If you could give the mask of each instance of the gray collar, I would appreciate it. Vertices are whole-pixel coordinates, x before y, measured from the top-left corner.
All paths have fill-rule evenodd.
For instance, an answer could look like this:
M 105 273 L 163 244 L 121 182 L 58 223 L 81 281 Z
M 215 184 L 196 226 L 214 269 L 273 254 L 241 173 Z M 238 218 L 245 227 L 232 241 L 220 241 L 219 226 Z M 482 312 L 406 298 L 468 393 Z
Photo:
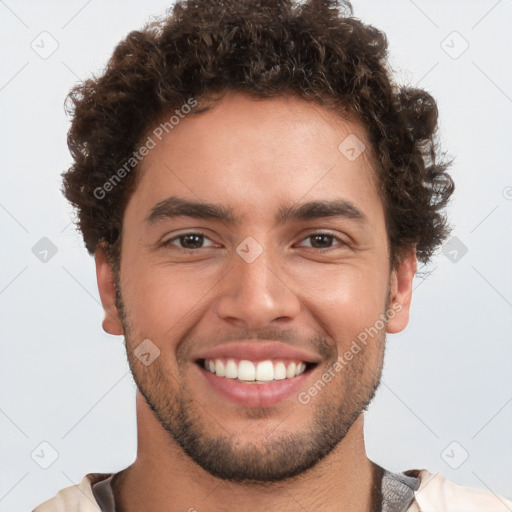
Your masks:
M 382 498 L 382 512 L 405 512 L 409 508 L 415 497 L 414 492 L 419 488 L 420 482 L 419 478 L 412 476 L 408 476 L 402 473 L 394 473 L 384 470 L 381 486 Z
M 393 473 L 384 469 L 381 483 L 382 505 L 381 512 L 406 512 L 414 500 L 414 492 L 419 488 L 420 482 L 419 478 L 412 476 L 408 476 L 402 473 Z M 92 490 L 95 498 L 102 512 L 115 512 L 115 502 L 111 482 L 115 474 L 92 485 Z

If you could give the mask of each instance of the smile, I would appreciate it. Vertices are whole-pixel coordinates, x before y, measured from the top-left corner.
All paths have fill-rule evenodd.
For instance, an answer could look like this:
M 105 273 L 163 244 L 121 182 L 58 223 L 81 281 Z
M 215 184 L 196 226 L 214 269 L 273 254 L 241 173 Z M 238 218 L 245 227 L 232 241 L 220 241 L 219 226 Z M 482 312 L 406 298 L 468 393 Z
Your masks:
M 274 360 L 268 359 L 257 361 L 245 359 L 236 360 L 230 359 L 200 359 L 195 366 L 199 372 L 200 380 L 218 397 L 232 403 L 248 407 L 271 407 L 287 399 L 291 399 L 307 388 L 307 384 L 318 365 L 314 363 L 299 361 Z
M 248 383 L 256 383 L 260 384 L 287 379 L 291 379 L 304 373 L 308 367 L 313 365 L 302 361 L 293 361 L 273 360 L 253 361 L 245 359 L 240 360 L 215 358 L 217 359 L 204 359 L 202 362 L 203 367 L 208 371 L 220 377 L 231 379 L 236 379 L 241 382 Z

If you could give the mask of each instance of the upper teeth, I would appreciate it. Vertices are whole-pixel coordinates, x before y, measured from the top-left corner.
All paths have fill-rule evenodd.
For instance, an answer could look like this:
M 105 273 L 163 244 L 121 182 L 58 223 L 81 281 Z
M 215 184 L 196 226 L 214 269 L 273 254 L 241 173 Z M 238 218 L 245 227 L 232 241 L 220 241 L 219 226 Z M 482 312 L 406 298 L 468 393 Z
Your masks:
M 233 359 L 224 360 L 222 359 L 206 359 L 204 362 L 205 369 L 221 377 L 246 381 L 258 381 L 265 382 L 275 380 L 282 380 L 288 378 L 292 378 L 301 374 L 305 371 L 306 366 L 304 362 L 290 362 L 286 364 L 282 361 L 275 362 L 271 360 L 266 360 L 255 363 L 249 360 L 241 360 L 237 362 Z

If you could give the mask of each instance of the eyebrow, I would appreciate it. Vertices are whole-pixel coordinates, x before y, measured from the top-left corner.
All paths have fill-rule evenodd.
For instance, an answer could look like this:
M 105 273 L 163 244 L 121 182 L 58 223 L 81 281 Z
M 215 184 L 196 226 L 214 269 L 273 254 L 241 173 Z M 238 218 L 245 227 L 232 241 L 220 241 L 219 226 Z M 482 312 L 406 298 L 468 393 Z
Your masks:
M 145 219 L 145 223 L 150 226 L 161 220 L 183 216 L 200 219 L 218 220 L 230 224 L 236 223 L 238 219 L 231 208 L 218 204 L 191 200 L 176 196 L 172 196 L 157 203 L 151 210 Z M 276 216 L 276 223 L 281 224 L 288 221 L 297 220 L 308 220 L 331 217 L 337 217 L 351 219 L 364 223 L 368 220 L 365 214 L 349 201 L 340 199 L 320 200 L 289 206 L 280 207 Z

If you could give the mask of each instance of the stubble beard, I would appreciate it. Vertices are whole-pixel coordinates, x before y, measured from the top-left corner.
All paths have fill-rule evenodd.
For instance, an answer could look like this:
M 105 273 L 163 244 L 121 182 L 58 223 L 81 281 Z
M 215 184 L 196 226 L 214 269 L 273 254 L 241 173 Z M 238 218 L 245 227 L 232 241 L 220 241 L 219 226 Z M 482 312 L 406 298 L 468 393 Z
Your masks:
M 212 475 L 228 481 L 259 485 L 287 480 L 302 474 L 322 461 L 345 437 L 356 420 L 367 408 L 373 399 L 380 383 L 385 342 L 385 329 L 373 339 L 340 371 L 346 373 L 342 387 L 336 391 L 323 389 L 306 406 L 296 402 L 296 407 L 307 407 L 311 409 L 310 419 L 299 432 L 274 434 L 258 443 L 244 441 L 244 432 L 231 432 L 229 426 L 216 424 L 212 416 L 204 412 L 202 405 L 193 397 L 181 375 L 182 367 L 177 377 L 161 364 L 165 357 L 160 356 L 148 366 L 144 366 L 133 353 L 133 349 L 139 344 L 123 303 L 120 286 L 117 282 L 117 307 L 124 329 L 128 360 L 136 385 L 161 426 L 169 435 L 169 441 L 180 446 L 184 453 L 203 469 Z M 373 344 L 379 347 L 378 368 L 369 369 L 368 348 Z M 246 412 L 246 418 L 260 419 L 273 414 L 272 409 L 260 409 Z M 325 370 L 332 368 L 338 357 L 337 350 L 325 363 Z M 210 434 L 209 421 L 221 434 Z M 340 379 L 333 379 L 329 386 L 340 386 Z

